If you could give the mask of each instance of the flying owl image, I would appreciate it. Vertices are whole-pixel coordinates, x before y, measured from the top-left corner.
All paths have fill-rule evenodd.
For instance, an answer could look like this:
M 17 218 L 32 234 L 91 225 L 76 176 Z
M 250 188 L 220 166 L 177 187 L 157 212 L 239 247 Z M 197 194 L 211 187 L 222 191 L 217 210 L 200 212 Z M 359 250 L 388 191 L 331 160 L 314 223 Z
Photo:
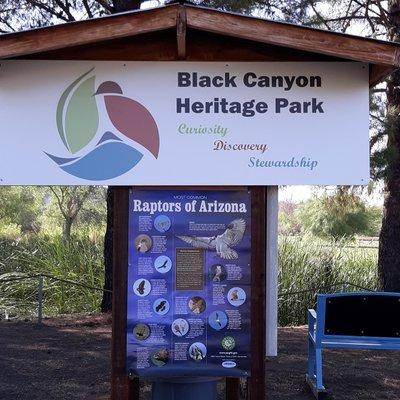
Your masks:
M 221 234 L 216 236 L 208 237 L 186 236 L 181 236 L 177 235 L 176 237 L 196 248 L 199 248 L 216 251 L 217 255 L 224 259 L 232 260 L 238 258 L 238 253 L 232 248 L 239 244 L 243 238 L 246 228 L 246 223 L 244 219 L 235 219 L 228 225 L 226 230 Z

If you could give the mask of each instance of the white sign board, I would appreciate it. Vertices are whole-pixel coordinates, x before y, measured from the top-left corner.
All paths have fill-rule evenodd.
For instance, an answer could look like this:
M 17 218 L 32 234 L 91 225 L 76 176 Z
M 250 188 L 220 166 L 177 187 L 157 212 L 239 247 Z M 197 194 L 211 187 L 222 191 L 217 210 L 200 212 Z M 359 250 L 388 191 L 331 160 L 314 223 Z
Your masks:
M 319 62 L 236 62 L 230 63 L 63 61 L 2 61 L 0 68 L 0 138 L 0 185 L 7 185 L 214 185 L 367 184 L 369 179 L 368 117 L 369 113 L 368 80 L 368 66 L 359 63 Z

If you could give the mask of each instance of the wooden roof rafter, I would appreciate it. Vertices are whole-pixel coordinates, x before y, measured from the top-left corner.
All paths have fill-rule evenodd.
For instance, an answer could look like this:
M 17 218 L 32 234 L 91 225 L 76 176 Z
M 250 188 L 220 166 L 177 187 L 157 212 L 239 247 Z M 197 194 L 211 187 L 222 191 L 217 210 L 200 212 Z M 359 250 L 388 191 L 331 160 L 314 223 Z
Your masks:
M 186 58 L 186 50 L 188 45 L 187 32 L 192 30 L 209 33 L 262 44 L 277 46 L 303 52 L 335 57 L 339 60 L 351 60 L 370 64 L 370 86 L 374 85 L 400 66 L 400 45 L 396 43 L 386 42 L 296 25 L 267 20 L 190 5 L 173 4 L 149 10 L 128 12 L 95 19 L 76 22 L 2 35 L 0 37 L 0 59 L 6 59 L 27 56 L 130 37 L 169 30 L 176 30 L 176 44 L 178 59 L 182 60 Z

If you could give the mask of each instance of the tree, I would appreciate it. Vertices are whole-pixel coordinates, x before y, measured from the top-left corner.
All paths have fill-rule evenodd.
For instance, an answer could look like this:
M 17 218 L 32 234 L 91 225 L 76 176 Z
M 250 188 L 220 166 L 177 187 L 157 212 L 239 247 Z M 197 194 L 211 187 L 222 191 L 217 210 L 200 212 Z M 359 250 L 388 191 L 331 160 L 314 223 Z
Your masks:
M 400 292 L 400 243 L 398 239 L 400 230 L 400 96 L 398 88 L 400 84 L 400 74 L 398 70 L 391 75 L 384 87 L 376 88 L 373 92 L 378 95 L 383 94 L 386 98 L 386 106 L 382 108 L 382 99 L 378 99 L 381 107 L 375 103 L 373 108 L 375 112 L 372 116 L 375 122 L 375 130 L 371 140 L 373 176 L 377 178 L 383 178 L 385 182 L 385 198 L 383 219 L 379 242 L 379 250 L 378 267 L 381 290 Z M 364 35 L 383 39 L 400 42 L 400 0 L 390 0 L 386 2 L 378 0 L 361 1 L 357 0 L 332 0 L 325 2 L 330 8 L 324 12 L 317 11 L 313 22 L 321 25 L 326 28 L 345 32 L 355 27 L 363 29 Z
M 44 193 L 42 189 L 37 187 L 0 187 L 0 202 L 1 206 L 0 211 L 0 221 L 5 224 L 8 223 L 14 223 L 19 227 L 22 233 L 37 232 L 40 230 L 41 222 L 41 216 L 44 205 L 43 199 Z
M 291 201 L 280 201 L 279 204 L 278 225 L 279 229 L 279 235 L 288 236 L 296 235 L 300 234 L 302 229 L 302 225 L 301 221 L 298 216 L 298 209 L 299 205 Z
M 352 239 L 357 234 L 369 235 L 375 229 L 375 210 L 369 210 L 358 195 L 348 189 L 340 186 L 338 191 L 332 195 L 325 194 L 321 197 L 316 197 L 304 203 L 299 207 L 298 214 L 298 218 L 302 223 L 304 229 L 319 237 L 332 238 L 337 241 L 343 238 Z
M 84 19 L 92 18 L 114 13 L 126 11 L 130 9 L 137 9 L 144 0 L 2 0 L 0 8 L 0 32 L 5 33 L 26 29 L 45 26 Z
M 6 33 L 15 31 L 91 18 L 137 9 L 147 0 L 2 0 L 0 7 L 0 33 Z M 254 12 L 270 18 L 297 23 L 305 23 L 309 15 L 321 0 L 192 0 L 192 3 L 203 6 L 207 6 L 223 10 L 250 14 Z M 174 0 L 170 1 L 160 0 L 159 4 L 178 2 Z
M 63 186 L 50 186 L 50 191 L 54 194 L 58 208 L 63 218 L 63 239 L 65 243 L 69 243 L 71 236 L 71 231 L 73 223 L 76 221 L 79 213 L 88 199 L 95 191 L 95 187 L 91 186 L 86 187 L 82 186 L 75 186 L 71 187 Z
M 389 124 L 387 148 L 391 150 L 388 159 L 388 166 L 386 184 L 385 209 L 380 237 L 379 248 L 379 259 L 378 263 L 380 282 L 383 290 L 400 292 L 400 243 L 399 239 L 400 225 L 400 113 L 400 95 L 399 91 L 400 83 L 400 71 L 398 70 L 392 74 L 387 86 L 387 95 L 389 115 Z M 388 25 L 391 27 L 390 33 L 393 40 L 400 42 L 400 0 L 392 1 L 389 1 Z

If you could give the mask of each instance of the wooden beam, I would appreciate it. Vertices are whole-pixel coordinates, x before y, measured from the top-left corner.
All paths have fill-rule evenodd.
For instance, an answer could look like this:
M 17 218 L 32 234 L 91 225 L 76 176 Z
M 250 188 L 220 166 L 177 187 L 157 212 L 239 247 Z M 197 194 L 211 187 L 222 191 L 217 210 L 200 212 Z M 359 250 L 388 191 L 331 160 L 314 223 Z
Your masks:
M 127 282 L 128 260 L 128 225 L 129 203 L 129 187 L 114 187 L 114 210 L 113 233 L 113 290 L 112 313 L 111 368 L 111 400 L 139 400 L 139 378 L 128 379 L 126 368 L 126 350 Z
M 226 378 L 226 384 L 225 399 L 228 400 L 239 400 L 240 396 L 239 391 L 240 386 L 240 382 L 238 378 Z
M 55 60 L 84 60 L 119 61 L 177 61 L 176 27 L 171 29 L 139 35 L 79 46 L 72 47 L 37 53 L 16 58 L 16 59 Z
M 31 54 L 89 44 L 152 32 L 176 28 L 177 6 L 170 6 L 151 10 L 125 13 L 118 15 L 48 27 L 10 34 L 0 35 L 0 58 L 11 58 Z
M 297 61 L 318 61 L 322 62 L 331 61 L 349 61 L 342 58 L 329 56 L 321 54 L 302 51 L 285 47 L 262 43 L 252 41 L 193 29 L 187 29 L 187 61 L 220 61 L 224 62 L 229 61 L 286 61 L 290 62 Z
M 251 376 L 248 381 L 248 395 L 250 400 L 266 400 L 265 371 L 265 322 L 264 318 L 265 314 L 265 261 L 266 243 L 265 238 L 266 228 L 266 192 L 265 187 L 259 186 L 260 187 L 250 186 L 251 196 L 251 225 L 251 304 Z
M 184 6 L 180 6 L 178 10 L 177 17 L 177 41 L 178 59 L 181 60 L 185 60 L 186 58 L 186 26 L 187 24 L 186 9 Z
M 384 79 L 393 72 L 394 72 L 396 68 L 384 66 L 376 65 L 372 65 L 370 68 L 369 81 L 370 87 L 373 87 Z
M 310 28 L 254 18 L 207 9 L 187 6 L 187 27 L 249 40 L 297 49 L 305 51 L 324 54 L 356 61 L 389 66 L 400 66 L 400 45 L 393 42 L 385 42 Z

